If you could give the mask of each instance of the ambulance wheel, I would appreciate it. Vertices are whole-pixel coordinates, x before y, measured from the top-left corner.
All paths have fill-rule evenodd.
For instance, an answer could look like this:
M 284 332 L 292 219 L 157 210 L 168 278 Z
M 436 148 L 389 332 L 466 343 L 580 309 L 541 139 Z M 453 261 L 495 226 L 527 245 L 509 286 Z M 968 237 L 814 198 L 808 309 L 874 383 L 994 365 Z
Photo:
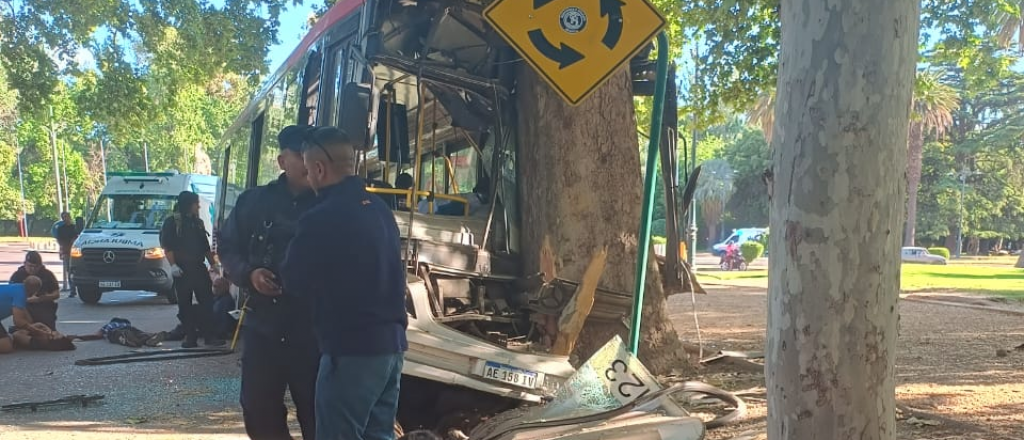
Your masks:
M 78 287 L 77 290 L 77 296 L 83 303 L 92 305 L 96 304 L 100 301 L 103 292 L 97 289 L 86 289 Z

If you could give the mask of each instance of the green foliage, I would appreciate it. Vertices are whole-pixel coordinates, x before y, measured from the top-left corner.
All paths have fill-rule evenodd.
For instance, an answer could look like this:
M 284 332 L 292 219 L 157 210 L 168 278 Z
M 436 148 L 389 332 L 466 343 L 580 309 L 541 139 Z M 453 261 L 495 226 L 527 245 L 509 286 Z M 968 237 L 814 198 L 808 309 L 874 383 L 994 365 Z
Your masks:
M 9 72 L 8 84 L 21 94 L 20 106 L 28 113 L 44 113 L 61 79 L 89 75 L 91 66 L 80 66 L 75 58 L 84 54 L 91 54 L 96 62 L 92 84 L 97 95 L 106 105 L 90 105 L 92 111 L 108 116 L 102 122 L 113 123 L 116 116 L 127 118 L 126 125 L 146 120 L 161 105 L 148 95 L 155 89 L 161 87 L 168 96 L 189 85 L 202 85 L 224 72 L 236 72 L 254 84 L 266 69 L 265 58 L 269 45 L 276 42 L 280 12 L 289 3 L 302 3 L 297 0 L 264 0 L 211 2 L 190 0 L 163 0 L 138 2 L 133 0 L 78 1 L 24 0 L 17 2 L 4 1 L 0 13 L 0 65 Z
M 95 95 L 94 84 L 84 80 L 56 86 L 50 101 L 54 113 L 30 114 L 18 109 L 18 95 L 0 81 L 0 129 L 0 162 L 0 170 L 6 171 L 0 181 L 0 219 L 15 219 L 21 206 L 20 185 L 18 179 L 16 145 L 21 147 L 27 212 L 39 218 L 55 218 L 59 212 L 57 186 L 58 180 L 74 215 L 85 214 L 89 204 L 95 202 L 103 184 L 103 168 L 99 145 L 105 142 L 108 171 L 142 171 L 146 169 L 144 147 L 148 148 L 149 165 L 152 171 L 175 169 L 184 172 L 196 172 L 196 158 L 210 156 L 214 170 L 219 169 L 220 149 L 215 143 L 247 101 L 251 89 L 241 76 L 225 74 L 205 85 L 184 87 L 172 96 L 152 94 L 147 99 L 163 104 L 148 120 L 102 126 L 94 122 L 104 116 L 90 110 L 88 99 Z M 59 180 L 54 176 L 54 149 L 50 139 L 51 122 L 55 133 Z M 68 183 L 65 188 L 65 169 Z
M 754 241 L 746 241 L 740 245 L 740 252 L 744 259 L 748 264 L 752 262 L 763 255 L 765 251 L 765 247 L 760 242 Z
M 727 228 L 753 227 L 768 225 L 768 207 L 767 188 L 762 179 L 763 172 L 769 167 L 771 159 L 768 144 L 760 130 L 740 125 L 733 139 L 725 145 L 720 154 L 722 158 L 728 161 L 734 172 L 735 191 L 725 207 L 726 212 L 722 219 Z
M 770 94 L 776 84 L 779 46 L 781 41 L 780 0 L 696 0 L 678 3 L 678 14 L 683 36 L 680 43 L 691 43 L 700 51 L 683 55 L 697 60 L 683 113 L 696 116 L 696 128 L 702 130 L 725 122 L 731 114 L 744 112 L 752 107 L 759 97 Z M 1012 66 L 1003 56 L 995 56 L 1011 43 L 1021 25 L 1019 2 L 1008 0 L 962 0 L 953 2 L 941 0 L 924 0 L 921 9 L 921 41 L 929 43 L 922 51 L 935 61 L 942 61 L 959 66 L 967 72 L 974 90 L 985 90 L 984 84 L 987 79 L 998 77 Z
M 663 236 L 667 234 L 666 225 L 666 220 L 663 218 L 653 220 L 651 228 L 653 236 Z
M 719 1 L 711 0 L 696 0 L 687 2 L 680 2 L 680 18 L 686 37 L 700 48 L 699 53 L 686 54 L 696 58 L 696 72 L 686 108 L 687 113 L 696 115 L 696 126 L 701 129 L 724 122 L 730 111 L 749 107 L 761 91 L 774 87 L 778 61 L 777 56 L 781 39 L 779 11 L 780 0 Z
M 951 254 L 948 248 L 942 247 L 932 247 L 927 249 L 930 254 L 942 256 L 949 260 Z
M 770 231 L 767 231 L 762 234 L 760 238 L 760 239 L 756 241 L 761 244 L 763 246 L 765 253 L 766 251 L 767 253 L 770 240 L 769 239 Z
M 666 244 L 667 242 L 667 238 L 663 236 L 653 235 L 651 240 L 653 245 L 654 244 Z

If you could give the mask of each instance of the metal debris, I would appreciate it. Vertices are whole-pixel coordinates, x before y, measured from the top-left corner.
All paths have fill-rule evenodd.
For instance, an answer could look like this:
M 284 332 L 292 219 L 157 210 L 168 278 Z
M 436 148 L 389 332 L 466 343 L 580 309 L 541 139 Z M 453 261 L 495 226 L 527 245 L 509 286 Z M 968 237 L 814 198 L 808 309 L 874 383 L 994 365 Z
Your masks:
M 10 411 L 22 409 L 28 409 L 35 413 L 40 408 L 69 405 L 75 404 L 85 408 L 89 404 L 104 398 L 104 395 L 72 395 L 60 399 L 37 402 L 31 402 L 11 404 L 0 406 L 0 411 Z

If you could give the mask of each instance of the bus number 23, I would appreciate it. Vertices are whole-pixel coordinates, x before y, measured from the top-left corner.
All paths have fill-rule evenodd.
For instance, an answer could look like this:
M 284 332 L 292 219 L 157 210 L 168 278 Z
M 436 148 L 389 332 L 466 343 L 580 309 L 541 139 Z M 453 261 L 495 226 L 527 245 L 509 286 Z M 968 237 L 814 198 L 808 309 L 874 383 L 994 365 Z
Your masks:
M 621 396 L 627 398 L 633 397 L 633 393 L 638 389 L 644 389 L 637 397 L 638 398 L 643 396 L 651 391 L 647 386 L 635 373 L 629 372 L 626 362 L 622 360 L 615 360 L 610 367 L 605 372 L 606 379 L 612 382 L 619 382 L 619 375 L 627 375 L 627 379 L 619 383 L 616 389 Z

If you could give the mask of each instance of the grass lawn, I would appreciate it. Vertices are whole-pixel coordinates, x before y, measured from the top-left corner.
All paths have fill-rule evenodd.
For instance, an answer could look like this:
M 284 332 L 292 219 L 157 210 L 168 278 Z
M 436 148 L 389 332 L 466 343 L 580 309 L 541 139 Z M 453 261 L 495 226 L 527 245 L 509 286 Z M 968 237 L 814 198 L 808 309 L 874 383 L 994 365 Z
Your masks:
M 902 265 L 901 288 L 902 292 L 919 292 L 924 291 L 970 293 L 998 296 L 1013 299 L 1024 300 L 1024 269 L 1013 268 L 1011 263 L 1001 267 L 975 264 L 960 264 L 956 262 L 945 266 L 937 266 L 913 264 Z M 767 270 L 749 270 L 747 271 L 720 272 L 704 271 L 698 272 L 700 278 L 710 281 L 736 281 L 746 285 L 759 282 L 767 285 Z

